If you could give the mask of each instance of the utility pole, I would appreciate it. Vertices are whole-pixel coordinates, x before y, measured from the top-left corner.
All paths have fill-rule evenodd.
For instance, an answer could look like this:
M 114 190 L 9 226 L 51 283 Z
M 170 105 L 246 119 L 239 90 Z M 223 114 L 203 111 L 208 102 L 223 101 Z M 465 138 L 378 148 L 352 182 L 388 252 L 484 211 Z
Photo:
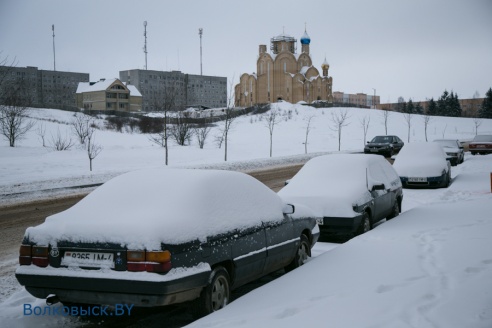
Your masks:
M 144 49 L 145 57 L 145 70 L 147 70 L 147 35 L 146 33 L 147 21 L 144 21 L 143 26 L 144 24 L 144 33 L 145 41 L 143 51 Z
M 200 45 L 200 75 L 204 75 L 202 73 L 202 42 L 203 28 L 199 28 Z
M 54 24 L 52 24 L 53 40 L 53 49 L 54 65 L 54 71 L 56 71 L 56 67 L 55 50 L 55 34 L 54 29 L 55 31 Z

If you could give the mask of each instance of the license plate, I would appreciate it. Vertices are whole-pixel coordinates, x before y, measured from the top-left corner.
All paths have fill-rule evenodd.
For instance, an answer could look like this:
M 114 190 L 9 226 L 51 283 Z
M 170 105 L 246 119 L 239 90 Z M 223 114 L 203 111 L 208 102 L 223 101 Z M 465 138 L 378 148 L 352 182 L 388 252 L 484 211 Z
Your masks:
M 477 148 L 486 148 L 486 146 L 484 145 L 476 145 Z
M 61 265 L 67 266 L 74 265 L 81 267 L 97 267 L 95 268 L 105 267 L 114 268 L 113 254 L 111 253 L 82 252 L 65 251 L 63 259 L 62 257 Z
M 323 225 L 323 218 L 318 218 L 316 219 L 318 224 L 319 225 Z
M 378 152 L 378 149 L 371 149 L 371 152 Z
M 419 177 L 411 177 L 413 178 L 408 178 L 408 181 L 411 182 L 427 182 L 427 178 Z

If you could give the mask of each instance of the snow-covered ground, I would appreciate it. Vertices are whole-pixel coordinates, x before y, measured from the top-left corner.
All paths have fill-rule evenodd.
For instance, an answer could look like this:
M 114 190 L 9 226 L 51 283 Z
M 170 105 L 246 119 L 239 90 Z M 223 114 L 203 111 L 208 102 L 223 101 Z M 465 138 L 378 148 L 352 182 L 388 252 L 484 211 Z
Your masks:
M 452 168 L 452 185 L 446 189 L 424 190 L 404 190 L 403 213 L 392 221 L 382 223 L 368 233 L 336 247 L 320 243 L 315 246 L 312 259 L 304 266 L 238 299 L 222 310 L 194 323 L 198 327 L 290 327 L 310 325 L 326 325 L 333 327 L 492 327 L 492 212 L 492 196 L 490 188 L 490 174 L 492 170 L 492 155 L 474 157 L 467 153 L 464 164 Z M 213 143 L 213 136 L 218 134 L 218 128 L 214 128 L 204 149 L 199 149 L 194 140 L 187 147 L 172 145 L 169 150 L 171 166 L 202 167 L 243 170 L 301 162 L 314 154 L 338 151 L 338 135 L 333 129 L 332 113 L 348 112 L 348 125 L 342 129 L 341 151 L 362 151 L 364 137 L 360 119 L 371 117 L 367 139 L 385 133 L 381 111 L 350 108 L 317 109 L 280 102 L 283 119 L 275 128 L 273 136 L 273 159 L 269 159 L 269 132 L 261 116 L 245 116 L 237 119 L 230 133 L 228 163 L 223 163 L 223 151 Z M 84 150 L 76 147 L 68 151 L 59 152 L 43 147 L 34 129 L 13 149 L 4 140 L 0 140 L 0 205 L 40 196 L 32 191 L 103 182 L 114 176 L 130 170 L 164 166 L 164 149 L 151 143 L 145 135 L 98 130 L 95 139 L 105 148 L 94 161 L 94 171 L 89 173 L 89 161 Z M 63 324 L 77 325 L 77 320 L 60 316 L 23 316 L 23 305 L 44 306 L 44 301 L 33 299 L 24 289 L 16 288 L 14 293 L 0 304 L 0 321 L 7 326 L 55 326 Z M 431 120 L 428 129 L 429 140 L 447 138 L 470 140 L 475 135 L 473 119 L 436 117 Z M 39 123 L 44 123 L 47 139 L 59 129 L 68 135 L 73 113 L 44 109 L 33 111 Z M 406 142 L 408 128 L 402 114 L 390 113 L 387 134 L 396 134 Z M 411 122 L 410 141 L 425 141 L 423 118 L 415 114 Z M 492 120 L 483 120 L 478 133 L 492 135 Z M 314 114 L 308 140 L 308 156 L 304 155 L 307 119 Z M 6 195 L 29 192 L 18 197 Z

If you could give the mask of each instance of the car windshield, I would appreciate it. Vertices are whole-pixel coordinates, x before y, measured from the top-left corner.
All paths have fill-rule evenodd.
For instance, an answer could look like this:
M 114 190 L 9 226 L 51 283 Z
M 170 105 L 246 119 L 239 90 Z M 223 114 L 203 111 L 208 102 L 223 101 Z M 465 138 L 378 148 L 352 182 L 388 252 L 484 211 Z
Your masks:
M 473 142 L 492 142 L 492 135 L 477 135 L 473 140 Z
M 458 146 L 457 142 L 454 140 L 437 140 L 433 141 L 441 145 L 442 147 L 457 148 Z
M 393 137 L 389 136 L 377 136 L 373 138 L 371 142 L 374 143 L 391 143 L 393 141 Z

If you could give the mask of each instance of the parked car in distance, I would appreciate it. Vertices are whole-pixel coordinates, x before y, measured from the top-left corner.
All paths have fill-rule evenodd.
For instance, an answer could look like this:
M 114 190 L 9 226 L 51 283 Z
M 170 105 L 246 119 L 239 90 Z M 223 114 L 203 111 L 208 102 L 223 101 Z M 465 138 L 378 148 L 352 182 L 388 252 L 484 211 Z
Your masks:
M 361 234 L 370 230 L 374 224 L 385 218 L 390 219 L 400 214 L 403 197 L 401 182 L 396 172 L 386 159 L 379 155 L 359 154 L 333 154 L 316 157 L 308 161 L 301 169 L 278 194 L 285 202 L 293 202 L 304 205 L 314 211 L 315 215 L 319 217 L 318 222 L 321 233 L 355 235 Z
M 448 187 L 451 181 L 451 163 L 447 160 L 447 156 L 440 144 L 433 142 L 412 142 L 404 146 L 394 161 L 393 166 L 400 177 L 403 187 L 422 187 L 426 188 L 433 187 Z
M 448 157 L 447 157 L 450 162 L 453 166 L 463 163 L 464 159 L 464 148 L 459 141 L 460 140 L 454 139 L 436 139 L 438 140 L 434 140 L 434 142 L 438 143 L 443 149 Z
M 276 193 L 257 180 L 243 173 L 228 171 L 171 169 L 157 169 L 131 172 L 114 178 L 98 188 L 70 209 L 47 218 L 43 224 L 27 229 L 21 247 L 16 277 L 29 293 L 38 298 L 48 298 L 51 303 L 58 301 L 69 304 L 131 304 L 142 307 L 157 306 L 192 301 L 191 307 L 196 318 L 218 310 L 228 304 L 231 290 L 267 274 L 280 269 L 292 270 L 305 262 L 319 236 L 319 230 L 313 213 L 305 207 L 285 204 Z
M 391 135 L 385 135 L 383 136 L 375 136 L 372 140 L 367 142 L 364 149 L 364 153 L 368 154 L 370 153 L 377 154 L 381 154 L 385 156 L 390 157 L 394 154 L 399 152 L 402 147 L 404 146 L 404 142 L 397 136 Z
M 479 154 L 488 154 L 492 153 L 492 135 L 476 135 L 473 140 L 469 143 L 469 149 L 472 155 Z

